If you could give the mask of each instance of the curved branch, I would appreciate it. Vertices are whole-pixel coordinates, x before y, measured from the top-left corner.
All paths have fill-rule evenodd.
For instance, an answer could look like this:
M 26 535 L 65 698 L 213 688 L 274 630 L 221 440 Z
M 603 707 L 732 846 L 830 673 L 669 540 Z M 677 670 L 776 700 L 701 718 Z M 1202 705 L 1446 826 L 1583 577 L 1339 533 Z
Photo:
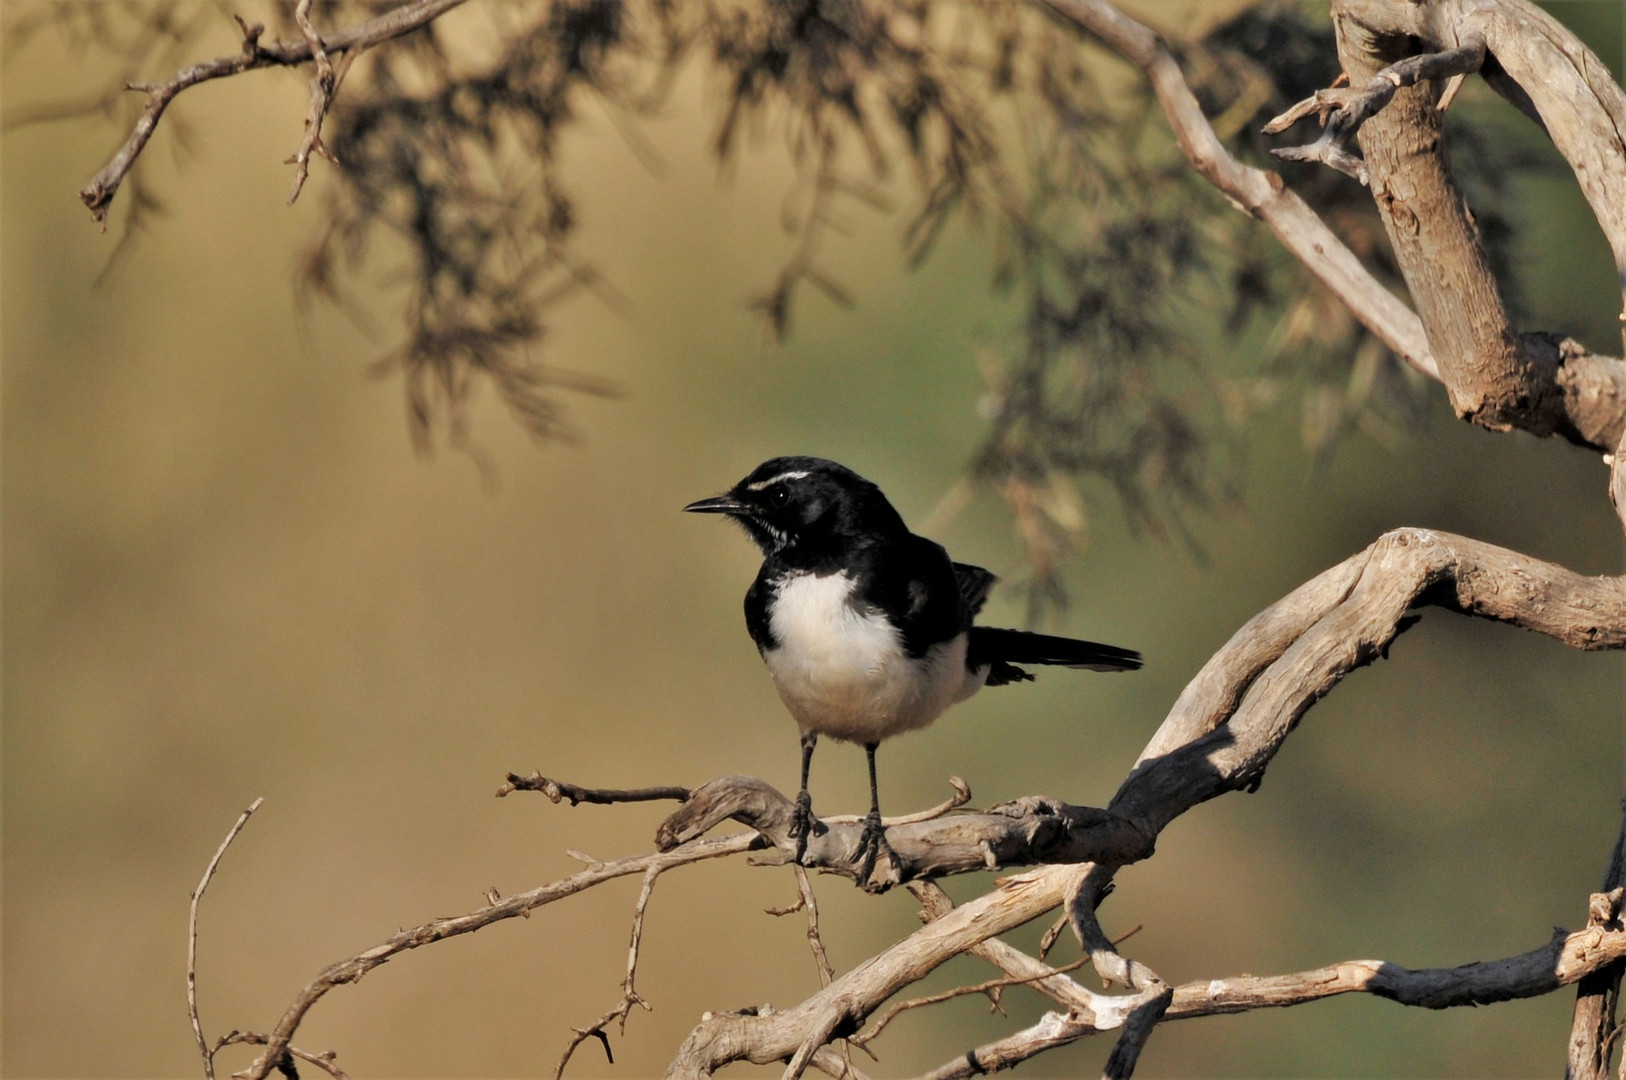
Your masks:
M 1042 6 L 1076 28 L 1089 33 L 1145 72 L 1181 149 L 1194 168 L 1244 211 L 1267 224 L 1284 246 L 1348 308 L 1352 314 L 1400 358 L 1417 371 L 1438 381 L 1440 373 L 1419 317 L 1360 264 L 1359 259 L 1301 198 L 1287 188 L 1279 174 L 1243 165 L 1229 153 L 1208 122 L 1166 43 L 1153 31 L 1103 0 L 1041 0 Z
M 1307 710 L 1349 672 L 1384 656 L 1395 637 L 1416 621 L 1415 607 L 1432 605 L 1537 631 L 1578 649 L 1626 649 L 1626 578 L 1584 576 L 1516 552 L 1450 534 L 1420 529 L 1399 529 L 1385 534 L 1359 555 L 1327 571 L 1257 617 L 1212 658 L 1192 683 L 1208 688 L 1208 701 L 1187 689 L 1106 810 L 1154 835 L 1182 812 L 1225 791 L 1255 787 L 1272 757 Z M 1269 629 L 1269 634 L 1250 634 L 1256 622 Z M 1235 700 L 1230 712 L 1213 704 Z

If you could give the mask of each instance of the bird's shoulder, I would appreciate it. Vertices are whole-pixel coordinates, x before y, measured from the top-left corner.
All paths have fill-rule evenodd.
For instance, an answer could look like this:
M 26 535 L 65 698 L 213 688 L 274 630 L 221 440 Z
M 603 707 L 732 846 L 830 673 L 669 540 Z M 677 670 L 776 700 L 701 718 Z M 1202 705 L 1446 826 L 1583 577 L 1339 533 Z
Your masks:
M 748 632 L 759 651 L 765 653 L 777 647 L 778 643 L 771 626 L 771 608 L 784 570 L 770 565 L 773 560 L 766 560 L 763 564 L 756 578 L 746 594 L 744 601 L 744 613 Z

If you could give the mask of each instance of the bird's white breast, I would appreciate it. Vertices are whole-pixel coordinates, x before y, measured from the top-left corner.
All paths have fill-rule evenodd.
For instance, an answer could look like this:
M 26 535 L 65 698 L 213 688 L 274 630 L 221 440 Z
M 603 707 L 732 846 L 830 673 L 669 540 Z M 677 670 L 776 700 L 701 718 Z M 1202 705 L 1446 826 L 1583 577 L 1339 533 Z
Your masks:
M 854 601 L 855 580 L 843 573 L 824 575 L 797 572 L 781 579 L 768 621 L 777 646 L 762 654 L 782 699 L 802 728 L 849 741 L 869 743 L 930 724 L 945 708 L 974 691 L 965 668 L 966 635 L 933 645 L 921 659 L 908 657 L 900 632 L 880 613 Z

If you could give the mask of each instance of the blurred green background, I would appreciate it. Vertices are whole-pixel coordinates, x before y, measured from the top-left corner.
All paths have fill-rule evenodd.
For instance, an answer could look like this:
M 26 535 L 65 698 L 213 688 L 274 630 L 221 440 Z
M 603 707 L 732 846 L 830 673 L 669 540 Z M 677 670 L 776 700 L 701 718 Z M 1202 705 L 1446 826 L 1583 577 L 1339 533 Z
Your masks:
M 977 348 L 1006 332 L 1011 311 L 987 290 L 989 237 L 961 227 L 918 272 L 905 271 L 894 220 L 874 214 L 825 247 L 857 310 L 805 295 L 790 342 L 773 344 L 744 302 L 773 279 L 788 244 L 776 222 L 792 173 L 770 139 L 722 183 L 705 146 L 713 122 L 695 77 L 645 130 L 663 165 L 648 171 L 602 115 L 590 113 L 564 151 L 583 221 L 579 244 L 630 302 L 621 312 L 585 295 L 561 310 L 547 347 L 553 360 L 618 382 L 623 401 L 572 400 L 580 445 L 536 447 L 487 395 L 472 416 L 496 483 L 455 450 L 421 461 L 409 448 L 398 382 L 365 377 L 382 348 L 328 308 L 296 313 L 291 270 L 321 221 L 323 162 L 298 206 L 283 207 L 306 97 L 303 75 L 265 71 L 188 92 L 141 161 L 169 210 L 98 284 L 118 233 L 98 234 L 74 194 L 123 134 L 94 120 L 9 131 L 3 154 L 4 1070 L 7 1076 L 196 1076 L 184 994 L 187 896 L 227 826 L 256 795 L 267 802 L 227 857 L 203 907 L 199 981 L 205 1031 L 267 1029 L 313 973 L 408 926 L 571 873 L 566 847 L 606 858 L 648 849 L 661 806 L 557 808 L 538 796 L 490 797 L 505 771 L 533 769 L 586 785 L 692 784 L 733 771 L 794 785 L 796 737 L 743 630 L 738 606 L 757 559 L 738 531 L 677 513 L 776 453 L 829 455 L 878 481 L 915 523 L 955 484 L 979 434 Z M 1125 948 L 1172 981 L 1297 970 L 1359 955 L 1427 967 L 1514 954 L 1581 922 L 1616 831 L 1623 788 L 1622 659 L 1575 653 L 1537 636 L 1435 613 L 1313 710 L 1253 797 L 1230 796 L 1180 819 L 1102 910 L 1109 931 L 1145 925 Z M 1306 463 L 1293 414 L 1267 411 L 1256 424 L 1243 508 L 1198 523 L 1209 563 L 1128 533 L 1102 490 L 1063 630 L 1142 649 L 1147 669 L 1118 679 L 1052 672 L 1033 686 L 985 694 L 881 752 L 883 800 L 894 812 L 938 801 L 951 773 L 967 778 L 980 805 L 1035 792 L 1100 805 L 1199 664 L 1254 612 L 1394 525 L 1450 529 L 1596 574 L 1622 571 L 1622 539 L 1597 458 L 1555 442 L 1480 432 L 1455 421 L 1436 387 L 1429 422 L 1396 451 L 1354 437 L 1320 470 Z M 549 1075 L 569 1033 L 616 1002 L 636 882 L 629 880 L 397 960 L 318 1005 L 296 1039 L 360 1077 Z M 1351 997 L 1296 1009 L 1170 1025 L 1152 1038 L 1142 1075 L 1517 1076 L 1560 1072 L 1572 994 L 1439 1015 Z M 694 867 L 661 879 L 649 913 L 638 987 L 655 1011 L 634 1014 L 613 1066 L 583 1045 L 571 1076 L 655 1076 L 703 1009 L 795 1002 L 818 987 L 800 921 L 760 913 L 795 896 L 790 872 L 735 863 Z M 1521 190 L 1519 267 L 1533 322 L 1613 350 L 1615 293 L 1606 249 L 1567 178 Z M 876 1076 L 913 1075 L 1039 1015 L 1042 999 L 1013 989 L 1002 1020 L 978 997 L 908 1014 L 877 1045 Z M 917 926 L 908 894 L 869 898 L 836 879 L 817 881 L 832 960 L 844 970 Z M 14 58 L 3 74 L 8 106 L 96 86 L 102 73 L 49 40 Z M 1011 575 L 1022 569 L 1003 505 L 982 497 L 933 533 L 959 557 Z M 820 754 L 813 789 L 825 813 L 863 808 L 863 755 L 836 745 Z M 1551 4 L 1619 73 L 1626 6 L 1606 1 Z M 1110 1043 L 1097 1039 L 1031 1062 L 1034 1077 L 1097 1071 Z M 1204 4 L 1146 4 L 1134 10 L 1171 25 L 1203 14 Z M 399 297 L 382 287 L 362 296 L 383 327 L 398 317 Z M 932 988 L 987 977 L 968 959 L 935 974 Z M 1018 598 L 997 593 L 988 621 L 1020 622 Z M 981 875 L 948 883 L 959 898 L 988 887 Z M 225 19 L 206 56 L 237 47 Z M 221 1055 L 222 1074 L 250 1060 L 241 1048 Z

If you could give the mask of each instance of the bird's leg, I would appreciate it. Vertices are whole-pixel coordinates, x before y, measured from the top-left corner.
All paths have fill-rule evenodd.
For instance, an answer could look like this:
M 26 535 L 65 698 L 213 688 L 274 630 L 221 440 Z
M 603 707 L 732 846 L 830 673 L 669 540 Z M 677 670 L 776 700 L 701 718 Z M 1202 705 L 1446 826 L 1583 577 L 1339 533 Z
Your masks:
M 811 759 L 817 742 L 817 731 L 803 730 L 801 734 L 801 782 L 789 828 L 789 836 L 796 841 L 794 860 L 800 864 L 805 854 L 808 837 L 823 830 L 811 810 L 811 799 L 808 788 Z
M 879 855 L 884 850 L 890 858 L 893 854 L 886 841 L 879 811 L 875 763 L 875 752 L 879 743 L 869 743 L 865 745 L 868 762 L 871 796 L 871 808 L 865 820 L 857 854 L 859 859 L 858 882 L 869 892 L 869 879 Z

